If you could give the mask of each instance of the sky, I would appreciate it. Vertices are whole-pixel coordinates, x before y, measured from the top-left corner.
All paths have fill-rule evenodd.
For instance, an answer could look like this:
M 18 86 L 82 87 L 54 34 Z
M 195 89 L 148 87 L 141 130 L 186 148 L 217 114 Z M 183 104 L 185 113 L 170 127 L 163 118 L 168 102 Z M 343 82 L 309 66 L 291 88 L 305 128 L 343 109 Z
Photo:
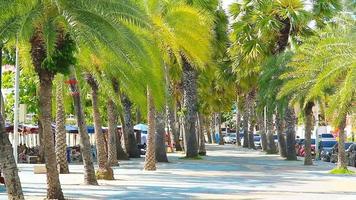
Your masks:
M 227 10 L 228 6 L 235 1 L 237 0 L 222 0 L 223 6 L 225 10 Z

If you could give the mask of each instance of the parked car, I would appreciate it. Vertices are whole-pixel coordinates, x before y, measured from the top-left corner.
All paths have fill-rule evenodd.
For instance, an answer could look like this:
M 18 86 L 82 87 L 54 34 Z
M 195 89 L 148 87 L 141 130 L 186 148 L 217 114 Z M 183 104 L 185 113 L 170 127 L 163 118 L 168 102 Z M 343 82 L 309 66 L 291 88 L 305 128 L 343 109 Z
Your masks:
M 356 143 L 353 143 L 353 145 L 352 143 L 346 151 L 346 155 L 348 160 L 348 165 L 354 167 L 356 167 Z
M 254 144 L 257 149 L 261 149 L 262 148 L 261 143 L 261 136 L 258 134 L 254 134 Z
M 325 141 L 321 141 L 319 145 L 320 157 L 321 160 L 328 162 L 330 162 L 330 158 L 332 153 L 333 146 L 338 142 L 336 140 L 332 140 L 328 141 L 329 140 Z
M 330 162 L 334 163 L 338 162 L 338 143 L 336 143 L 332 149 L 332 153 L 330 157 Z M 353 143 L 348 142 L 350 143 L 345 143 L 345 151 L 348 150 L 348 149 Z
M 223 139 L 225 143 L 234 144 L 236 143 L 236 133 L 227 133 L 223 138 Z
M 336 139 L 335 139 L 333 134 L 328 133 L 324 133 L 320 135 L 320 140 L 323 141 L 336 141 Z
M 304 139 L 300 146 L 299 151 L 298 149 L 297 155 L 303 157 L 305 156 L 305 141 Z M 312 156 L 315 156 L 315 139 L 311 139 L 311 152 Z

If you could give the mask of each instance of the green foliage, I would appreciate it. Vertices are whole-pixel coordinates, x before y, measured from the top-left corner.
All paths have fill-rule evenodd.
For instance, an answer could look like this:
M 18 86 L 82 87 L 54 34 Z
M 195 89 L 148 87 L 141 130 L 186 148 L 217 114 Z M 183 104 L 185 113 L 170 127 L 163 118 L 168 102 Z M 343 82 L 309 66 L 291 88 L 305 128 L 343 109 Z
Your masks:
M 337 167 L 335 168 L 329 172 L 330 174 L 341 175 L 354 175 L 355 173 L 355 171 L 350 170 L 346 168 L 339 168 Z

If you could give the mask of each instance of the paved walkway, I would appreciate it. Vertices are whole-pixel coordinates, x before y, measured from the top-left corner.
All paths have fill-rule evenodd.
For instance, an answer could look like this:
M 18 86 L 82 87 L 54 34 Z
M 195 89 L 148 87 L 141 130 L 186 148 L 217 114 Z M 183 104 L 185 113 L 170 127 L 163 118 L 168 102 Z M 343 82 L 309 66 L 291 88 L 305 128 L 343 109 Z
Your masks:
M 325 200 L 356 200 L 356 176 L 343 176 L 331 175 L 326 173 L 335 166 L 331 163 L 317 162 L 314 166 L 304 167 L 302 161 L 286 161 L 275 155 L 266 155 L 262 152 L 244 149 L 229 145 L 222 146 L 208 145 L 208 156 L 201 160 L 194 161 L 178 159 L 184 154 L 175 153 L 169 154 L 170 163 L 159 164 L 156 172 L 148 172 L 142 171 L 144 158 L 121 162 L 119 167 L 114 168 L 116 181 L 100 181 L 100 186 L 91 186 L 83 185 L 83 165 L 70 165 L 71 175 L 60 175 L 62 186 L 65 196 L 69 199 L 85 199 L 89 200 L 108 199 L 207 199 L 227 199 L 246 200 L 250 199 L 291 200 L 297 199 L 310 200 L 320 199 Z M 46 190 L 45 175 L 33 175 L 33 165 L 27 165 L 21 164 L 19 168 L 24 191 L 28 199 L 44 199 Z M 0 199 L 6 199 L 6 194 L 0 189 Z

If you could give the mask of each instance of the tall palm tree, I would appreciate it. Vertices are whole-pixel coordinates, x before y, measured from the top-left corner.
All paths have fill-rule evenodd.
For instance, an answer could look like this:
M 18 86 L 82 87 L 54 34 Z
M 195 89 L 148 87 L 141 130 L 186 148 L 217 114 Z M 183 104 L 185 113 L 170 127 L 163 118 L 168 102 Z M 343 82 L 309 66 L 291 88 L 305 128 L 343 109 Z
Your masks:
M 116 143 L 120 142 L 118 141 L 117 140 L 117 132 L 118 134 L 117 127 L 117 118 L 118 118 L 116 105 L 112 99 L 109 99 L 107 102 L 108 123 L 108 163 L 110 166 L 114 166 L 118 165 L 117 147 Z M 120 145 L 121 147 L 121 142 Z
M 345 139 L 345 132 L 346 118 L 348 113 L 353 113 L 354 111 L 352 104 L 355 100 L 355 89 L 352 85 L 356 75 L 355 60 L 355 33 L 354 29 L 355 21 L 352 17 L 340 17 L 335 19 L 338 23 L 337 27 L 329 26 L 317 36 L 313 37 L 303 45 L 297 49 L 296 54 L 290 64 L 290 70 L 281 77 L 289 80 L 282 89 L 280 93 L 281 96 L 292 92 L 294 98 L 301 100 L 301 103 L 305 109 L 307 119 L 311 120 L 312 116 L 310 116 L 312 103 L 315 100 L 325 99 L 324 96 L 330 97 L 327 110 L 328 117 L 332 119 L 333 125 L 339 129 L 339 153 L 338 168 L 347 169 L 344 145 Z M 303 90 L 297 93 L 294 92 L 296 87 L 301 87 Z M 298 98 L 298 94 L 303 96 Z
M 66 133 L 65 126 L 66 120 L 64 104 L 63 93 L 63 88 L 64 80 L 62 75 L 58 75 L 57 77 L 56 86 L 56 122 L 55 134 L 56 132 L 55 142 L 56 158 L 58 163 L 59 173 L 64 174 L 68 174 L 69 170 L 67 158 L 67 154 Z
M 147 105 L 148 109 L 147 114 L 148 125 L 149 129 L 148 130 L 147 145 L 147 149 L 145 159 L 144 170 L 151 171 L 152 171 L 156 170 L 155 145 L 155 111 L 153 99 L 150 89 L 148 87 L 147 92 Z
M 183 73 L 182 77 L 183 87 L 183 102 L 184 118 L 185 142 L 187 147 L 186 152 L 186 157 L 196 157 L 198 154 L 198 144 L 197 144 L 195 127 L 197 107 L 197 87 L 196 83 L 197 75 L 196 69 L 203 66 L 209 59 L 209 48 L 211 35 L 210 28 L 210 23 L 206 15 L 204 15 L 202 11 L 187 5 L 184 1 L 161 1 L 155 0 L 148 3 L 144 6 L 151 19 L 153 24 L 154 34 L 162 53 L 168 58 L 172 57 L 179 63 L 182 68 Z M 170 59 L 165 59 L 165 62 L 169 62 Z
M 81 139 L 80 140 L 80 146 L 83 159 L 84 167 L 84 181 L 86 184 L 93 185 L 98 185 L 98 183 L 95 174 L 91 151 L 91 147 L 87 130 L 87 126 L 86 124 L 84 111 L 82 106 L 80 88 L 78 87 L 78 83 L 74 69 L 73 69 L 71 73 L 69 81 L 68 81 L 71 92 L 73 99 L 75 114 L 77 119 L 78 131 Z
M 0 113 L 0 165 L 3 173 L 4 173 L 6 188 L 8 195 L 8 199 L 17 199 L 22 200 L 25 198 L 24 197 L 21 184 L 20 179 L 18 175 L 18 170 L 15 159 L 13 155 L 13 149 L 8 137 L 8 135 L 5 130 L 5 124 L 2 113 Z
M 113 171 L 108 163 L 108 158 L 105 146 L 105 140 L 104 135 L 102 129 L 101 118 L 99 110 L 99 100 L 98 98 L 99 86 L 93 75 L 90 73 L 85 73 L 85 78 L 88 84 L 91 88 L 92 107 L 93 111 L 93 117 L 95 132 L 96 150 L 97 148 L 98 165 L 99 167 L 96 173 L 97 180 L 98 179 L 112 180 L 114 179 L 113 175 Z
M 157 112 L 155 116 L 155 131 L 156 129 L 155 138 L 155 157 L 157 162 L 168 162 L 168 159 L 166 151 L 166 140 L 165 121 L 165 116 L 163 112 Z

